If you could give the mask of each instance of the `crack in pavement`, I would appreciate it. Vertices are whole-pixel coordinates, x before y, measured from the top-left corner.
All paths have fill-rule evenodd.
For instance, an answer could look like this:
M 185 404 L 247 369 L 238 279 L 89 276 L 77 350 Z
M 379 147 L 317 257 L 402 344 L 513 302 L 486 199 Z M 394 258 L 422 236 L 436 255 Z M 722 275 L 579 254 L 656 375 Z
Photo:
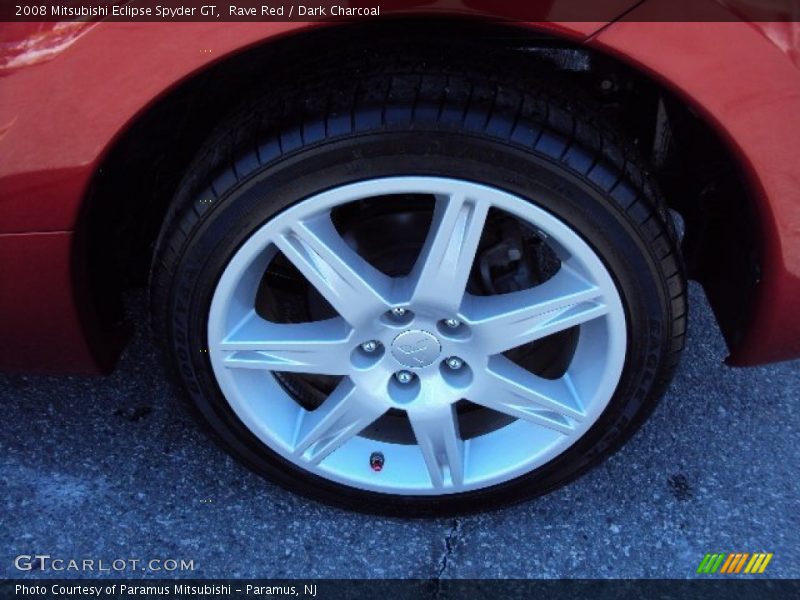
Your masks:
M 434 579 L 435 586 L 433 592 L 433 598 L 437 600 L 440 596 L 441 590 L 441 580 L 449 565 L 450 559 L 459 540 L 462 528 L 462 524 L 459 519 L 455 518 L 451 521 L 450 529 L 444 539 L 445 550 L 440 558 L 438 571 Z

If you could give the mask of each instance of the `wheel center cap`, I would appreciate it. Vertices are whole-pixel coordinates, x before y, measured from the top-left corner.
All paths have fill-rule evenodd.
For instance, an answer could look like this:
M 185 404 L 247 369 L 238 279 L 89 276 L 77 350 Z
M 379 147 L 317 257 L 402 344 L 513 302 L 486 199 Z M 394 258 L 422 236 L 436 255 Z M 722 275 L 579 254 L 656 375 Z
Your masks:
M 410 330 L 399 334 L 392 343 L 391 348 L 392 355 L 400 364 L 413 369 L 423 368 L 433 363 L 441 353 L 441 346 L 437 338 L 431 333 L 420 330 Z

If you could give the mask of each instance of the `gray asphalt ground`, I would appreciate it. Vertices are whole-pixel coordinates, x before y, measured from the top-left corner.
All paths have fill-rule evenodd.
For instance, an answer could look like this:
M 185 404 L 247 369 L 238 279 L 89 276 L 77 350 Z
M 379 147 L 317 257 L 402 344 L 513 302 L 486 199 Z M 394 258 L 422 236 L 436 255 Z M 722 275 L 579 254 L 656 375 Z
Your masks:
M 20 576 L 12 562 L 18 554 L 45 554 L 66 559 L 192 559 L 196 569 L 183 577 L 396 577 L 400 578 L 693 577 L 698 564 L 707 552 L 773 552 L 767 575 L 785 578 L 800 576 L 800 486 L 798 478 L 800 463 L 800 361 L 738 371 L 721 365 L 726 350 L 700 289 L 693 285 L 689 343 L 674 384 L 649 422 L 621 451 L 582 479 L 548 496 L 500 511 L 457 519 L 411 520 L 366 516 L 331 508 L 292 495 L 246 470 L 205 438 L 170 385 L 147 333 L 141 330 L 109 378 L 21 376 L 0 376 L 0 576 Z M 33 571 L 26 576 L 74 576 L 78 574 Z M 142 315 L 141 301 L 135 296 L 130 299 L 134 315 Z M 160 573 L 126 573 L 127 576 L 156 576 Z

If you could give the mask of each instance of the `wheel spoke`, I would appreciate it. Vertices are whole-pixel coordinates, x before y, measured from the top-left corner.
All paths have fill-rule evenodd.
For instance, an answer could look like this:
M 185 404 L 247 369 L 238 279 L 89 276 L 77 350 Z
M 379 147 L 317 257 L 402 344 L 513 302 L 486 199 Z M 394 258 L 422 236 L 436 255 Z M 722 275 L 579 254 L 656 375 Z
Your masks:
M 302 411 L 298 425 L 293 454 L 299 458 L 317 465 L 339 447 L 357 435 L 386 412 L 387 406 L 355 387 L 349 379 L 344 379 L 323 403 L 320 407 L 311 412 Z
M 535 375 L 502 356 L 491 358 L 485 374 L 485 383 L 487 387 L 484 392 L 469 400 L 486 407 L 569 435 L 574 429 L 573 424 L 581 421 L 585 416 L 582 403 L 568 375 L 556 380 L 546 379 Z
M 388 298 L 392 281 L 359 256 L 338 233 L 330 218 L 330 214 L 325 214 L 295 224 L 274 239 L 275 244 L 289 261 L 294 265 L 345 320 L 354 326 L 388 309 L 389 305 Z
M 460 306 L 482 233 L 489 207 L 489 203 L 459 194 L 437 198 L 432 223 L 425 243 L 411 275 L 414 286 L 412 297 L 413 303 L 432 304 L 454 314 Z
M 226 367 L 295 372 L 313 374 L 343 375 L 348 372 L 348 362 L 352 344 L 350 340 L 351 330 L 341 318 L 306 323 L 284 324 L 272 323 L 260 318 L 253 309 L 220 344 L 220 348 L 225 354 L 224 363 Z
M 450 487 L 459 487 L 463 484 L 464 472 L 464 441 L 459 437 L 458 425 L 453 405 L 444 404 L 409 411 L 408 416 L 430 475 L 431 482 L 435 488 Z
M 526 290 L 491 296 L 469 296 L 462 313 L 488 354 L 497 354 L 559 332 L 607 314 L 608 308 L 605 303 L 600 288 L 588 282 L 567 265 L 563 265 L 557 274 L 542 284 Z

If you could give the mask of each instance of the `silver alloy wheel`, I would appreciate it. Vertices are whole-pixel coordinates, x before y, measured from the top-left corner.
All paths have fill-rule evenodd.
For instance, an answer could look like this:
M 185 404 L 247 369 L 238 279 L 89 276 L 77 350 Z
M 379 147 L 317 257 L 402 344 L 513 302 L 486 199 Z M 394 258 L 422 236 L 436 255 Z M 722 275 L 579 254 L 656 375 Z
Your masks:
M 269 448 L 306 471 L 354 488 L 394 494 L 425 495 L 449 494 L 483 488 L 519 477 L 550 461 L 576 442 L 597 420 L 612 397 L 621 375 L 626 353 L 626 321 L 619 293 L 603 262 L 577 232 L 535 204 L 499 189 L 462 180 L 433 177 L 388 177 L 344 185 L 302 200 L 257 229 L 234 255 L 219 280 L 211 304 L 208 325 L 209 357 L 222 393 L 243 423 Z M 436 199 L 431 227 L 417 262 L 408 277 L 390 278 L 366 262 L 345 241 L 330 218 L 333 208 L 362 199 L 399 194 L 430 194 Z M 499 209 L 542 231 L 562 265 L 546 282 L 526 290 L 491 296 L 474 296 L 465 290 L 489 208 Z M 262 275 L 279 251 L 291 262 L 338 313 L 339 317 L 304 323 L 272 323 L 257 315 L 254 304 Z M 505 351 L 577 326 L 581 329 L 571 362 L 562 377 L 552 380 L 533 374 L 503 355 Z M 279 382 L 274 372 L 338 375 L 342 380 L 318 409 L 306 411 Z M 463 399 L 512 417 L 507 424 L 486 434 L 462 440 L 454 405 Z M 391 409 L 406 411 L 417 444 L 392 443 L 358 435 Z

